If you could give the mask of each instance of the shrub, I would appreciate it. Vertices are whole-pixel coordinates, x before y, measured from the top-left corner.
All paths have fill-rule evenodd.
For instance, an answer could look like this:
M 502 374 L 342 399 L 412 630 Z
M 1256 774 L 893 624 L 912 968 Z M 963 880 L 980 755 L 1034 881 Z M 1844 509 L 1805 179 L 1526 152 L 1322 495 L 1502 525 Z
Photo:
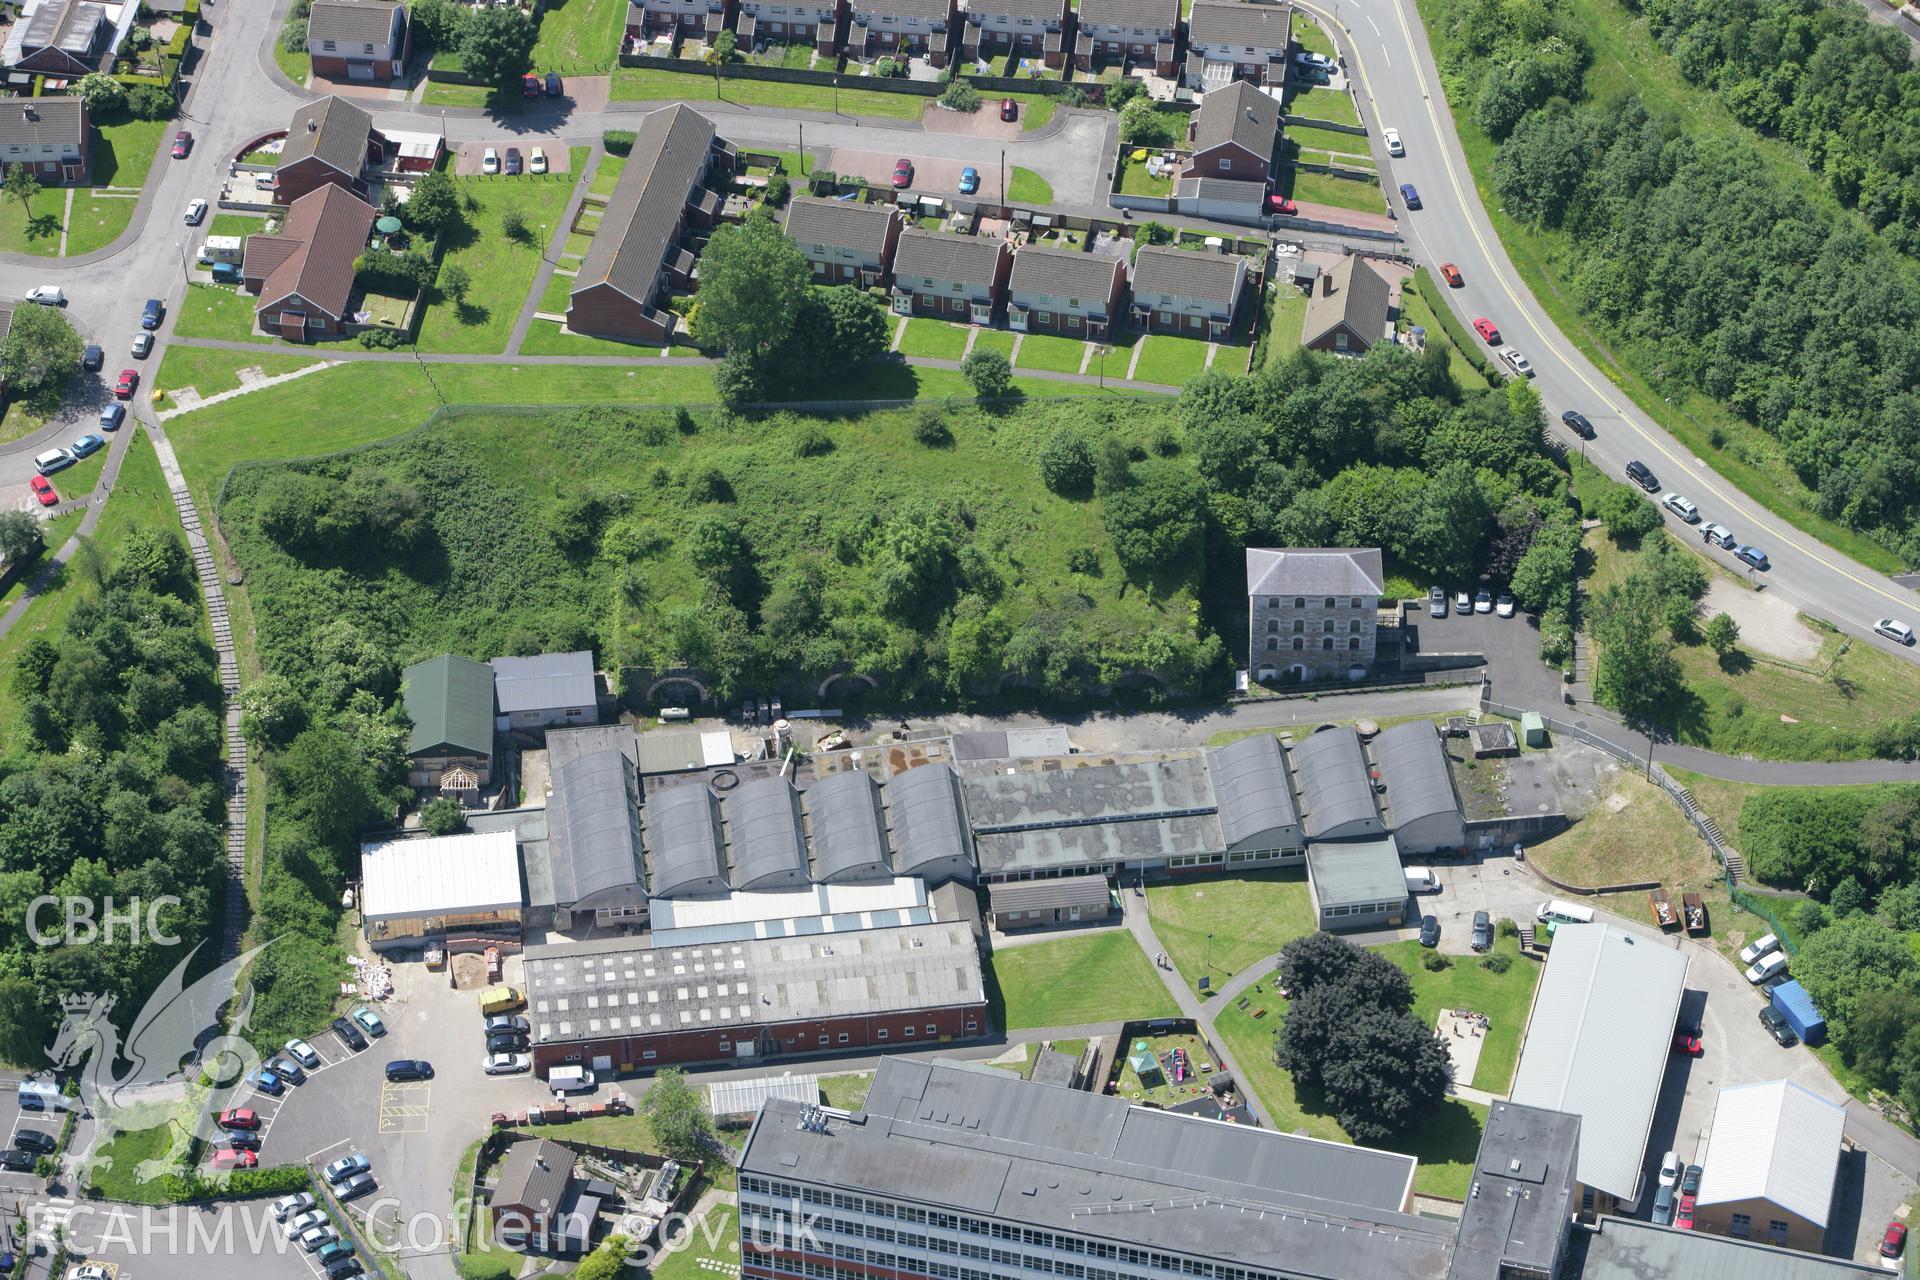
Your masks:
M 364 330 L 357 336 L 357 340 L 365 349 L 395 349 L 402 345 L 404 338 L 400 330 L 382 327 L 377 327 Z
M 775 174 L 769 177 L 765 190 L 765 205 L 774 208 L 781 208 L 789 201 L 791 194 L 791 184 L 784 174 Z
M 1089 101 L 1088 93 L 1082 86 L 1075 84 L 1070 86 L 1057 96 L 1062 105 L 1074 108 L 1086 107 Z
M 1141 226 L 1140 237 L 1145 244 L 1157 246 L 1172 243 L 1174 236 L 1173 228 L 1156 221 L 1149 220 Z
M 822 456 L 834 451 L 834 441 L 825 428 L 814 422 L 810 422 L 802 427 L 796 439 L 795 450 L 797 457 L 804 458 Z
M 952 443 L 952 433 L 939 407 L 931 404 L 922 404 L 917 408 L 913 425 L 913 436 L 917 442 L 928 447 L 939 447 Z
M 1504 938 L 1518 938 L 1520 930 L 1518 923 L 1511 918 L 1504 917 L 1497 923 L 1497 935 Z
M 1067 496 L 1082 496 L 1091 489 L 1095 471 L 1095 459 L 1092 447 L 1083 434 L 1073 427 L 1062 427 L 1053 433 L 1042 448 L 1039 458 L 1039 475 L 1046 487 L 1054 493 Z
M 1513 961 L 1511 956 L 1505 953 L 1496 952 L 1482 958 L 1481 964 L 1484 969 L 1496 974 L 1502 974 L 1509 970 Z
M 1174 112 L 1163 110 L 1149 98 L 1137 98 L 1127 104 L 1120 114 L 1120 137 L 1123 144 L 1134 146 L 1161 147 L 1175 145 L 1180 139 L 1184 117 Z
M 979 397 L 990 399 L 1006 395 L 1012 386 L 1011 366 L 1006 357 L 998 352 L 975 350 L 961 362 L 961 371 Z
M 1098 551 L 1091 547 L 1077 547 L 1068 554 L 1067 566 L 1070 573 L 1088 576 L 1100 576 L 1100 559 Z
M 629 154 L 636 139 L 636 132 L 632 130 L 620 129 L 603 130 L 602 141 L 604 149 L 610 154 L 624 156 Z
M 976 113 L 982 105 L 981 95 L 971 84 L 960 80 L 953 80 L 939 96 L 937 100 L 940 106 L 950 110 L 966 113 Z
M 1429 972 L 1440 972 L 1450 967 L 1451 962 L 1448 957 L 1437 951 L 1429 950 L 1422 953 L 1422 967 Z
M 886 78 L 892 78 L 901 74 L 901 65 L 890 57 L 882 57 L 875 63 L 874 74 L 879 77 Z
M 440 796 L 428 802 L 420 811 L 422 827 L 434 836 L 449 836 L 465 828 L 466 822 L 464 811 L 459 802 L 447 796 Z
M 809 193 L 817 197 L 833 195 L 836 190 L 838 183 L 837 175 L 832 171 L 816 170 L 807 178 Z

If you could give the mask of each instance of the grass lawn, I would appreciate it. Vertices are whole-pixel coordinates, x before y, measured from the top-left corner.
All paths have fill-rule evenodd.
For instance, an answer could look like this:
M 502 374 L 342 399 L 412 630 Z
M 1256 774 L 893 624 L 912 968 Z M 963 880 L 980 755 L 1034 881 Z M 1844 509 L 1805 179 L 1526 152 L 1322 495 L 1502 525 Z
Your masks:
M 1003 948 L 991 955 L 987 969 L 988 1000 L 997 1022 L 1006 1030 L 1179 1016 L 1177 1007 L 1132 935 L 1121 929 Z
M 126 230 L 137 203 L 137 197 L 97 194 L 85 189 L 75 190 L 73 206 L 68 228 L 67 252 L 70 257 L 109 245 Z
M 542 292 L 538 307 L 538 311 L 560 314 L 564 314 L 569 306 L 571 291 L 576 281 L 576 276 L 555 273 L 549 277 L 548 281 Z
M 1304 870 L 1289 869 L 1251 872 L 1241 875 L 1184 879 L 1148 886 L 1147 903 L 1155 934 L 1167 948 L 1170 960 L 1191 986 L 1205 972 L 1218 988 L 1234 975 L 1272 956 L 1287 942 L 1316 928 Z
M 1267 289 L 1265 304 L 1267 308 L 1261 367 L 1288 359 L 1300 346 L 1308 302 L 1308 296 L 1288 282 L 1283 281 Z
M 1205 341 L 1175 336 L 1155 334 L 1146 337 L 1133 374 L 1135 380 L 1177 387 L 1204 370 L 1208 345 Z M 1237 349 L 1229 346 L 1223 350 L 1230 360 Z M 1238 352 L 1243 358 L 1244 349 Z
M 609 153 L 603 154 L 595 170 L 595 175 L 588 189 L 590 193 L 611 196 L 627 161 L 627 157 Z
M 33 433 L 44 427 L 49 419 L 33 411 L 24 400 L 16 399 L 8 403 L 3 417 L 0 417 L 0 443 L 9 442 Z
M 304 86 L 311 73 L 311 62 L 310 55 L 304 48 L 296 52 L 289 52 L 282 45 L 277 35 L 272 44 L 273 57 L 278 68 L 297 86 Z
M 1170 176 L 1154 176 L 1148 169 L 1144 161 L 1134 161 L 1130 159 L 1130 149 L 1122 148 L 1118 162 L 1120 167 L 1119 191 L 1124 194 L 1152 197 L 1166 197 L 1172 194 L 1173 183 Z
M 1046 334 L 1029 333 L 1020 346 L 1017 366 L 1023 369 L 1037 369 L 1078 374 L 1088 345 L 1082 340 Z
M 214 213 L 207 230 L 208 236 L 244 236 L 266 232 L 267 219 L 263 216 L 226 212 Z
M 530 327 L 521 347 L 521 353 L 527 355 L 568 355 L 613 356 L 629 358 L 659 356 L 662 350 L 656 346 L 642 346 L 614 340 L 564 332 L 558 322 L 536 320 Z M 689 349 L 675 348 L 675 354 L 699 354 Z M 563 297 L 560 310 L 566 309 Z
M 1309 86 L 1292 92 L 1287 99 L 1285 110 L 1288 114 L 1337 123 L 1358 126 L 1361 122 L 1351 95 L 1347 92 L 1326 87 L 1313 87 Z
M 1277 179 L 1286 190 L 1282 192 L 1295 200 L 1383 215 L 1387 206 L 1379 187 L 1373 183 L 1292 169 L 1282 169 Z
M 444 263 L 458 262 L 469 271 L 473 284 L 465 300 L 455 305 L 435 288 L 427 294 L 429 308 L 420 326 L 418 345 L 423 352 L 502 353 L 538 267 L 547 239 L 562 215 L 588 148 L 574 147 L 570 173 L 539 176 L 457 178 L 462 193 L 479 202 L 466 230 L 450 236 Z M 501 226 L 504 213 L 508 208 L 517 208 L 525 220 L 527 235 L 519 240 L 508 237 Z
M 0 251 L 22 253 L 46 257 L 58 257 L 60 252 L 60 235 L 65 214 L 68 188 L 44 187 L 35 193 L 25 210 L 17 199 L 9 197 L 0 202 Z
M 1622 769 L 1612 775 L 1611 787 L 1571 829 L 1549 840 L 1529 846 L 1526 856 L 1546 873 L 1566 883 L 1590 887 L 1657 880 L 1671 889 L 1708 887 L 1719 879 L 1717 866 L 1705 842 L 1661 789 L 1631 770 Z M 1644 902 L 1635 916 L 1645 915 Z
M 1012 171 L 1006 196 L 1010 203 L 1049 205 L 1053 202 L 1054 194 L 1050 184 L 1035 171 L 1016 165 Z
M 139 189 L 144 185 L 162 140 L 177 123 L 173 121 L 125 119 L 96 126 L 93 145 L 91 178 L 94 185 Z
M 994 351 L 1010 357 L 1016 335 L 1006 329 L 987 329 L 983 328 L 975 339 L 973 350 L 977 352 L 984 351 Z
M 818 1083 L 823 1097 L 827 1105 L 850 1111 L 859 1109 L 863 1105 L 873 1079 L 872 1072 L 857 1072 L 821 1077 Z
M 318 355 L 287 355 L 198 348 L 175 344 L 169 346 L 154 382 L 155 388 L 170 391 L 189 386 L 205 397 L 240 387 L 239 369 L 258 366 L 269 376 L 276 376 L 319 363 L 325 357 Z
M 1455 380 L 1463 387 L 1478 386 L 1482 380 L 1478 368 L 1453 341 L 1423 294 L 1413 287 L 1404 287 L 1402 293 L 1402 314 L 1409 324 L 1424 326 L 1428 343 L 1444 345 L 1448 353 L 1450 369 Z M 1306 301 L 1304 295 L 1300 295 L 1300 310 L 1303 321 Z
M 715 1280 L 716 1276 L 733 1275 L 739 1262 L 737 1222 L 737 1207 L 733 1204 L 718 1204 L 698 1219 L 685 1222 L 677 1236 L 663 1247 L 663 1251 L 650 1268 L 651 1280 Z
M 626 11 L 625 0 L 550 0 L 541 19 L 538 39 L 532 53 L 532 65 L 544 71 L 557 70 L 562 76 L 606 74 L 613 65 L 621 47 Z
M 1473 1079 L 1456 1082 L 1504 1095 L 1510 1086 L 1541 966 L 1520 956 L 1516 938 L 1498 938 L 1493 954 L 1504 954 L 1512 961 L 1506 973 L 1496 973 L 1482 966 L 1480 957 L 1451 957 L 1450 967 L 1433 973 L 1422 968 L 1421 958 L 1425 951 L 1415 940 L 1378 947 L 1379 952 L 1408 973 L 1415 991 L 1415 1014 L 1430 1025 L 1436 1024 L 1440 1009 L 1469 1009 L 1488 1016 L 1490 1024 Z
M 965 348 L 970 327 L 927 317 L 910 319 L 898 349 L 904 354 L 918 357 L 959 360 Z
M 253 332 L 256 300 L 234 287 L 194 283 L 188 285 L 176 317 L 174 333 L 179 337 L 211 339 L 271 344 L 273 339 Z
M 1317 53 L 1330 57 L 1336 56 L 1336 49 L 1331 37 L 1315 22 L 1297 16 L 1291 31 L 1293 39 L 1303 51 Z
M 615 101 L 677 100 L 710 101 L 717 97 L 735 104 L 829 111 L 835 110 L 835 93 L 830 85 L 744 80 L 723 81 L 718 95 L 712 75 L 690 67 L 688 73 L 647 68 L 615 68 L 612 78 L 611 98 Z M 842 114 L 918 120 L 928 99 L 916 94 L 856 89 L 844 83 L 838 93 L 838 109 Z M 847 77 L 849 84 L 857 82 L 857 77 Z

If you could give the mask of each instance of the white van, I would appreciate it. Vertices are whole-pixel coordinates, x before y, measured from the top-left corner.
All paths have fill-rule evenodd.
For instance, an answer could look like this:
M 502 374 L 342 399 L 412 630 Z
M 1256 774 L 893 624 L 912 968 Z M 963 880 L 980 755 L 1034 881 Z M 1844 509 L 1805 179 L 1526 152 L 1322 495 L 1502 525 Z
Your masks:
M 1788 963 L 1786 952 L 1777 950 L 1766 955 L 1746 970 L 1746 977 L 1750 984 L 1759 984 L 1786 970 Z
M 66 1109 L 65 1101 L 58 1087 L 50 1082 L 28 1079 L 22 1079 L 17 1086 L 17 1102 L 23 1110 L 45 1111 Z
M 1558 899 L 1553 899 L 1541 904 L 1536 911 L 1536 917 L 1539 923 L 1591 924 L 1594 920 L 1594 913 L 1591 908 L 1574 904 Z
M 596 1084 L 596 1077 L 592 1071 L 578 1066 L 563 1066 L 554 1068 L 549 1072 L 547 1082 L 551 1091 L 557 1094 L 592 1091 Z
M 1441 886 L 1434 869 L 1417 866 L 1408 866 L 1403 869 L 1408 892 L 1414 894 L 1438 892 Z

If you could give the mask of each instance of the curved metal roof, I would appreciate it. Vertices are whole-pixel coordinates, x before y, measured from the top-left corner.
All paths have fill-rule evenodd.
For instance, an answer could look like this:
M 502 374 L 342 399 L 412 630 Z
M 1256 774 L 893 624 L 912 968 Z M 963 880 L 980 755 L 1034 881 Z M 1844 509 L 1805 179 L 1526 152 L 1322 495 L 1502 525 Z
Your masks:
M 1208 764 L 1224 838 L 1230 846 L 1267 830 L 1300 825 L 1300 817 L 1289 777 L 1285 756 L 1276 736 L 1260 732 L 1209 752 Z
M 814 784 L 804 794 L 813 858 L 814 880 L 821 881 L 891 877 L 892 869 L 889 860 L 880 788 L 866 772 L 857 769 L 834 774 Z
M 744 784 L 728 795 L 723 805 L 732 864 L 731 882 L 736 889 L 750 889 L 761 885 L 808 879 L 808 863 L 802 828 L 798 793 L 784 777 L 770 777 Z
M 1412 721 L 1380 733 L 1371 746 L 1385 791 L 1385 801 L 1395 826 L 1439 813 L 1458 813 L 1460 807 L 1454 791 L 1444 748 L 1435 725 L 1427 721 Z
M 644 886 L 637 780 L 630 763 L 619 749 L 607 749 L 569 760 L 553 774 L 553 792 L 548 804 L 549 848 L 556 904 L 569 907 L 604 891 Z
M 884 797 L 891 830 L 895 869 L 901 874 L 915 874 L 920 868 L 952 858 L 972 862 L 971 843 L 961 801 L 957 777 L 947 764 L 923 764 L 896 775 L 884 786 Z
M 654 897 L 671 897 L 681 893 L 725 890 L 725 861 L 721 837 L 722 828 L 718 802 L 703 784 L 663 788 L 650 796 L 646 804 L 645 829 L 648 858 L 647 882 Z
M 1314 839 L 1352 823 L 1379 820 L 1367 764 L 1354 728 L 1340 727 L 1317 732 L 1289 749 L 1306 809 L 1305 834 Z

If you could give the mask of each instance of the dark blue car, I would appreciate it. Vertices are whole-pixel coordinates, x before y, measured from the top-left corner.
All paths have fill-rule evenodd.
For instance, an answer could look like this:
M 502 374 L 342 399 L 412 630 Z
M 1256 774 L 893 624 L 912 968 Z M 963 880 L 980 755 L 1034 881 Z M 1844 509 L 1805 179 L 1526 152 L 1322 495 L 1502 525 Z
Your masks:
M 161 323 L 164 312 L 163 303 L 158 299 L 148 299 L 144 306 L 141 319 L 141 327 L 145 330 L 156 330 Z
M 1402 183 L 1399 189 L 1406 207 L 1410 210 L 1417 210 L 1423 208 L 1418 192 L 1412 183 Z

